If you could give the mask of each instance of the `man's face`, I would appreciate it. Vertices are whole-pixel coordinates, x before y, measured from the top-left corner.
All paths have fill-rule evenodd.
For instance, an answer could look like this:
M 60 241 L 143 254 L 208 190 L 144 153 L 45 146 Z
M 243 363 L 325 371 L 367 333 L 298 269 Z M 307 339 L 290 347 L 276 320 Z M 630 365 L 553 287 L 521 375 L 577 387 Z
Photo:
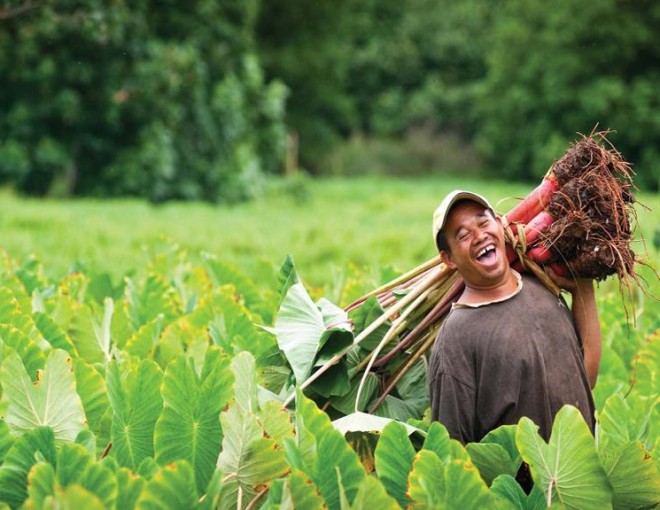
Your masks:
M 500 221 L 481 205 L 472 201 L 460 201 L 451 209 L 445 225 L 444 230 L 449 250 L 441 252 L 442 259 L 448 267 L 455 268 L 460 272 L 468 286 L 477 289 L 489 289 L 497 286 L 503 282 L 508 274 L 509 267 L 505 251 L 504 233 Z

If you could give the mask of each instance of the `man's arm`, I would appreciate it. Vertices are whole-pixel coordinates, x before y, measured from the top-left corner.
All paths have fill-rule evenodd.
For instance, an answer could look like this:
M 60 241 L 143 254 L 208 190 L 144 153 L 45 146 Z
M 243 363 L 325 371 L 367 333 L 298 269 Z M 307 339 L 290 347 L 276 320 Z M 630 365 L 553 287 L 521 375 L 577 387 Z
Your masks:
M 572 279 L 560 277 L 548 268 L 547 273 L 557 285 L 571 293 L 572 297 L 572 310 L 577 332 L 582 342 L 585 370 L 591 389 L 595 387 L 599 370 L 602 351 L 601 333 L 593 280 L 589 279 Z

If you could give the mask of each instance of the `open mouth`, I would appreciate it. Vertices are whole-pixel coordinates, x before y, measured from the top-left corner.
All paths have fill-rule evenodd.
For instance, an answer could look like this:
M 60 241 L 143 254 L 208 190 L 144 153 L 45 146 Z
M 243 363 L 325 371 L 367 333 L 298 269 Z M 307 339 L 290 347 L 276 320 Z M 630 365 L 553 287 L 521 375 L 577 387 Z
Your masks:
M 476 254 L 476 258 L 479 262 L 484 263 L 488 263 L 494 261 L 496 257 L 496 250 L 494 244 L 489 244 L 482 249 Z

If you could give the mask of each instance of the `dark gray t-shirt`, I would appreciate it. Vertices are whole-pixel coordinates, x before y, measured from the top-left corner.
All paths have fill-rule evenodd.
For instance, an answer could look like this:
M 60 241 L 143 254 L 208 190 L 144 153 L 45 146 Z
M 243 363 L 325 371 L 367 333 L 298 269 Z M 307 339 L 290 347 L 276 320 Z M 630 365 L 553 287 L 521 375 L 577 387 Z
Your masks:
M 429 377 L 432 417 L 445 425 L 451 437 L 464 443 L 478 441 L 490 431 L 504 424 L 516 424 L 522 416 L 527 416 L 539 425 L 541 435 L 548 441 L 554 416 L 564 404 L 570 404 L 580 409 L 592 432 L 594 428 L 594 403 L 584 367 L 580 343 L 574 327 L 572 315 L 563 299 L 555 297 L 534 277 L 523 275 L 521 291 L 507 300 L 478 307 L 455 307 L 448 315 L 439 333 L 431 354 Z

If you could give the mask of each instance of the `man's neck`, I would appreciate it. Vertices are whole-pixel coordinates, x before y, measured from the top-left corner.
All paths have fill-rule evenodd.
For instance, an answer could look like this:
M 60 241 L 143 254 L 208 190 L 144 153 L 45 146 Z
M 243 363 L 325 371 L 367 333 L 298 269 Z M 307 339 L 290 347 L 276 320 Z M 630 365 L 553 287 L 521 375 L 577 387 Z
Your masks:
M 459 303 L 469 305 L 477 305 L 496 301 L 500 301 L 509 297 L 518 290 L 520 281 L 516 274 L 510 269 L 501 283 L 488 288 L 474 288 L 467 283 L 464 291 L 459 300 Z

